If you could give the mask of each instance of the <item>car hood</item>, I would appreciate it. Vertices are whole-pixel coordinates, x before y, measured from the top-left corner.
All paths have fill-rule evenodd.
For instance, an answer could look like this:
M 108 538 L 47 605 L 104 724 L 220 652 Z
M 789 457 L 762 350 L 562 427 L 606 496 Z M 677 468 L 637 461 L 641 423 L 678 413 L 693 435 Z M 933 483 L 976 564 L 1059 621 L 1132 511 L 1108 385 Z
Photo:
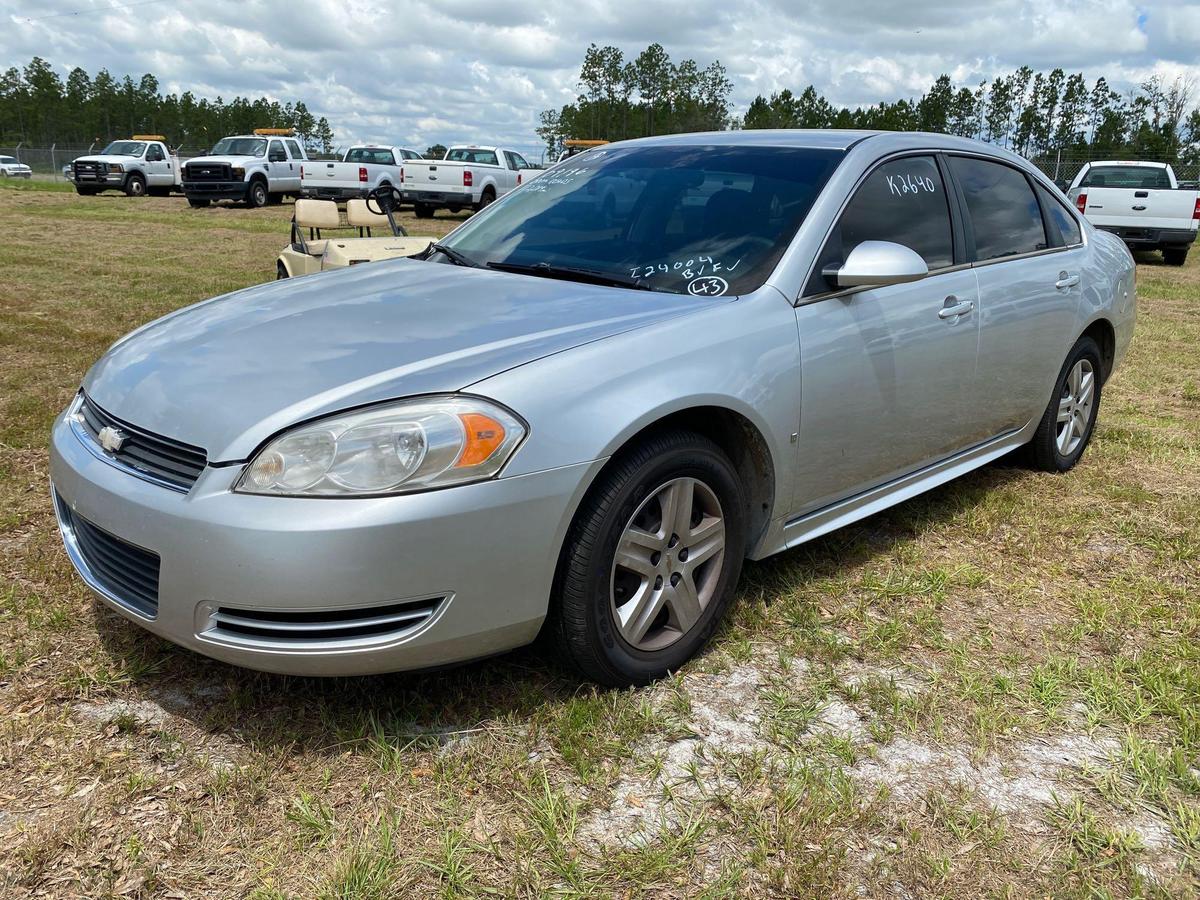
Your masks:
M 459 390 L 482 379 L 549 354 L 685 313 L 720 300 L 591 285 L 403 259 L 353 267 L 254 287 L 185 308 L 149 324 L 118 341 L 89 371 L 83 387 L 95 403 L 129 424 L 206 449 L 212 462 L 246 459 L 263 440 L 294 423 L 355 406 L 407 396 Z
M 74 162 L 95 162 L 107 164 L 114 163 L 128 164 L 134 162 L 139 161 L 141 157 L 113 155 L 91 155 L 77 158 Z
M 184 165 L 223 164 L 234 166 L 244 166 L 249 163 L 260 162 L 266 162 L 265 157 L 258 157 L 250 155 L 224 155 L 220 156 L 206 156 L 189 158 Z

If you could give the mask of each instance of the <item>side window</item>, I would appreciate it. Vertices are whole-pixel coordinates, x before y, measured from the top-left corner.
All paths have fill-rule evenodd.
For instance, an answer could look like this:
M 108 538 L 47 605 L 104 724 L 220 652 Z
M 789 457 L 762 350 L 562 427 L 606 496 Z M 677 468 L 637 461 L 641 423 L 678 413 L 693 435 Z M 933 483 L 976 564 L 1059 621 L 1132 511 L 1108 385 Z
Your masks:
M 274 140 L 270 142 L 268 158 L 268 162 L 284 162 L 288 161 L 287 154 L 281 142 Z
M 299 160 L 303 158 L 303 152 L 297 141 L 293 140 L 287 140 L 286 143 L 294 160 Z
M 1038 202 L 1024 174 L 1009 166 L 967 157 L 949 157 L 949 164 L 962 188 L 975 240 L 975 259 L 983 261 L 1045 249 L 1049 246 Z
M 154 144 L 148 147 L 146 154 L 146 160 L 151 162 L 162 161 L 164 160 L 164 155 L 161 149 L 158 145 Z
M 945 185 L 935 160 L 927 155 L 901 158 L 880 165 L 867 178 L 852 197 L 821 253 L 805 294 L 817 294 L 830 290 L 830 286 L 820 273 L 826 267 L 840 265 L 858 244 L 868 240 L 888 241 L 904 245 L 922 256 L 930 270 L 950 266 L 954 261 L 953 233 Z
M 1039 184 L 1036 191 L 1053 229 L 1057 230 L 1060 241 L 1056 242 L 1059 246 L 1072 246 L 1082 243 L 1081 231 L 1077 221 L 1067 210 L 1061 201 L 1056 198 Z
M 512 153 L 510 155 L 513 162 L 513 167 L 518 170 L 522 170 L 530 168 L 529 165 L 520 154 Z

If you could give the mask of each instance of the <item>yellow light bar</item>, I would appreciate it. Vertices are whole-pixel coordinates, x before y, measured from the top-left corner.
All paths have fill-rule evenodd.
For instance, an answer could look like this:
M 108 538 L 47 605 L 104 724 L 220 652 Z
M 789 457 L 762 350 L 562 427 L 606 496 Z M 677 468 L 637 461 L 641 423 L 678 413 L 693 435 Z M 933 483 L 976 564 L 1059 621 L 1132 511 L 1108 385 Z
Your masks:
M 133 135 L 131 139 L 133 140 L 146 141 L 164 141 L 167 139 L 162 135 Z
M 263 136 L 284 136 L 289 137 L 294 136 L 294 129 L 290 128 L 255 128 L 253 134 Z
M 568 139 L 563 141 L 564 147 L 583 148 L 587 148 L 601 146 L 610 142 L 606 140 L 586 140 Z

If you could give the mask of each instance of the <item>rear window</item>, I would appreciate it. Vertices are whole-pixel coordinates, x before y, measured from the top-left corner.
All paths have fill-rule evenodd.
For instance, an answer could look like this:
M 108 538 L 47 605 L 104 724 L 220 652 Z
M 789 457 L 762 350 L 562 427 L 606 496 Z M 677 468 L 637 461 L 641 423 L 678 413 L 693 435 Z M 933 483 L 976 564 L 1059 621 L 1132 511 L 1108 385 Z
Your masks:
M 1146 166 L 1096 166 L 1088 170 L 1080 184 L 1080 187 L 1099 187 L 1161 189 L 1170 189 L 1170 182 L 1165 168 Z
M 1009 166 L 968 157 L 950 156 L 948 162 L 963 191 L 974 236 L 975 258 L 982 261 L 1038 251 L 1048 247 L 1040 206 L 1024 174 Z
M 446 155 L 445 160 L 463 162 L 482 165 L 498 165 L 498 159 L 495 151 L 469 148 L 453 148 Z
M 353 148 L 348 151 L 345 161 L 357 163 L 388 165 L 394 164 L 393 156 L 390 149 L 382 148 L 364 148 Z

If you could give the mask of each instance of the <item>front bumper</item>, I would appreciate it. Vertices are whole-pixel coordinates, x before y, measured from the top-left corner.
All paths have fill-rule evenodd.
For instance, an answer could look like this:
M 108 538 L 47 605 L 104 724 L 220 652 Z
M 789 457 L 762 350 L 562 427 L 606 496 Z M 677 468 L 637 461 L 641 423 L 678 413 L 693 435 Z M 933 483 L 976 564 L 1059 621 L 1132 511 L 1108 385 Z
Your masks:
M 187 198 L 240 200 L 245 198 L 249 184 L 244 181 L 186 181 L 182 182 L 182 189 Z
M 300 675 L 353 675 L 432 667 L 500 653 L 533 640 L 545 616 L 560 545 L 580 496 L 602 461 L 407 496 L 355 499 L 259 497 L 231 492 L 243 466 L 209 466 L 186 495 L 142 480 L 96 456 L 60 415 L 51 434 L 51 475 L 58 513 L 71 558 L 86 582 L 108 606 L 150 631 L 205 655 L 254 669 Z M 74 531 L 80 524 L 158 557 L 157 609 L 150 612 L 124 600 L 78 552 Z M 312 621 L 423 603 L 434 611 L 416 627 L 396 633 L 340 634 L 338 640 L 309 639 Z M 281 620 L 300 630 L 280 639 L 234 634 L 220 628 L 218 620 L 230 609 Z
M 11 171 L 7 173 L 8 177 L 31 179 L 32 175 L 32 170 L 19 170 L 17 171 Z
M 1131 248 L 1155 247 L 1160 245 L 1177 246 L 1186 246 L 1196 241 L 1198 231 L 1187 229 L 1164 229 L 1098 225 L 1097 228 L 1111 233 L 1122 239 Z

